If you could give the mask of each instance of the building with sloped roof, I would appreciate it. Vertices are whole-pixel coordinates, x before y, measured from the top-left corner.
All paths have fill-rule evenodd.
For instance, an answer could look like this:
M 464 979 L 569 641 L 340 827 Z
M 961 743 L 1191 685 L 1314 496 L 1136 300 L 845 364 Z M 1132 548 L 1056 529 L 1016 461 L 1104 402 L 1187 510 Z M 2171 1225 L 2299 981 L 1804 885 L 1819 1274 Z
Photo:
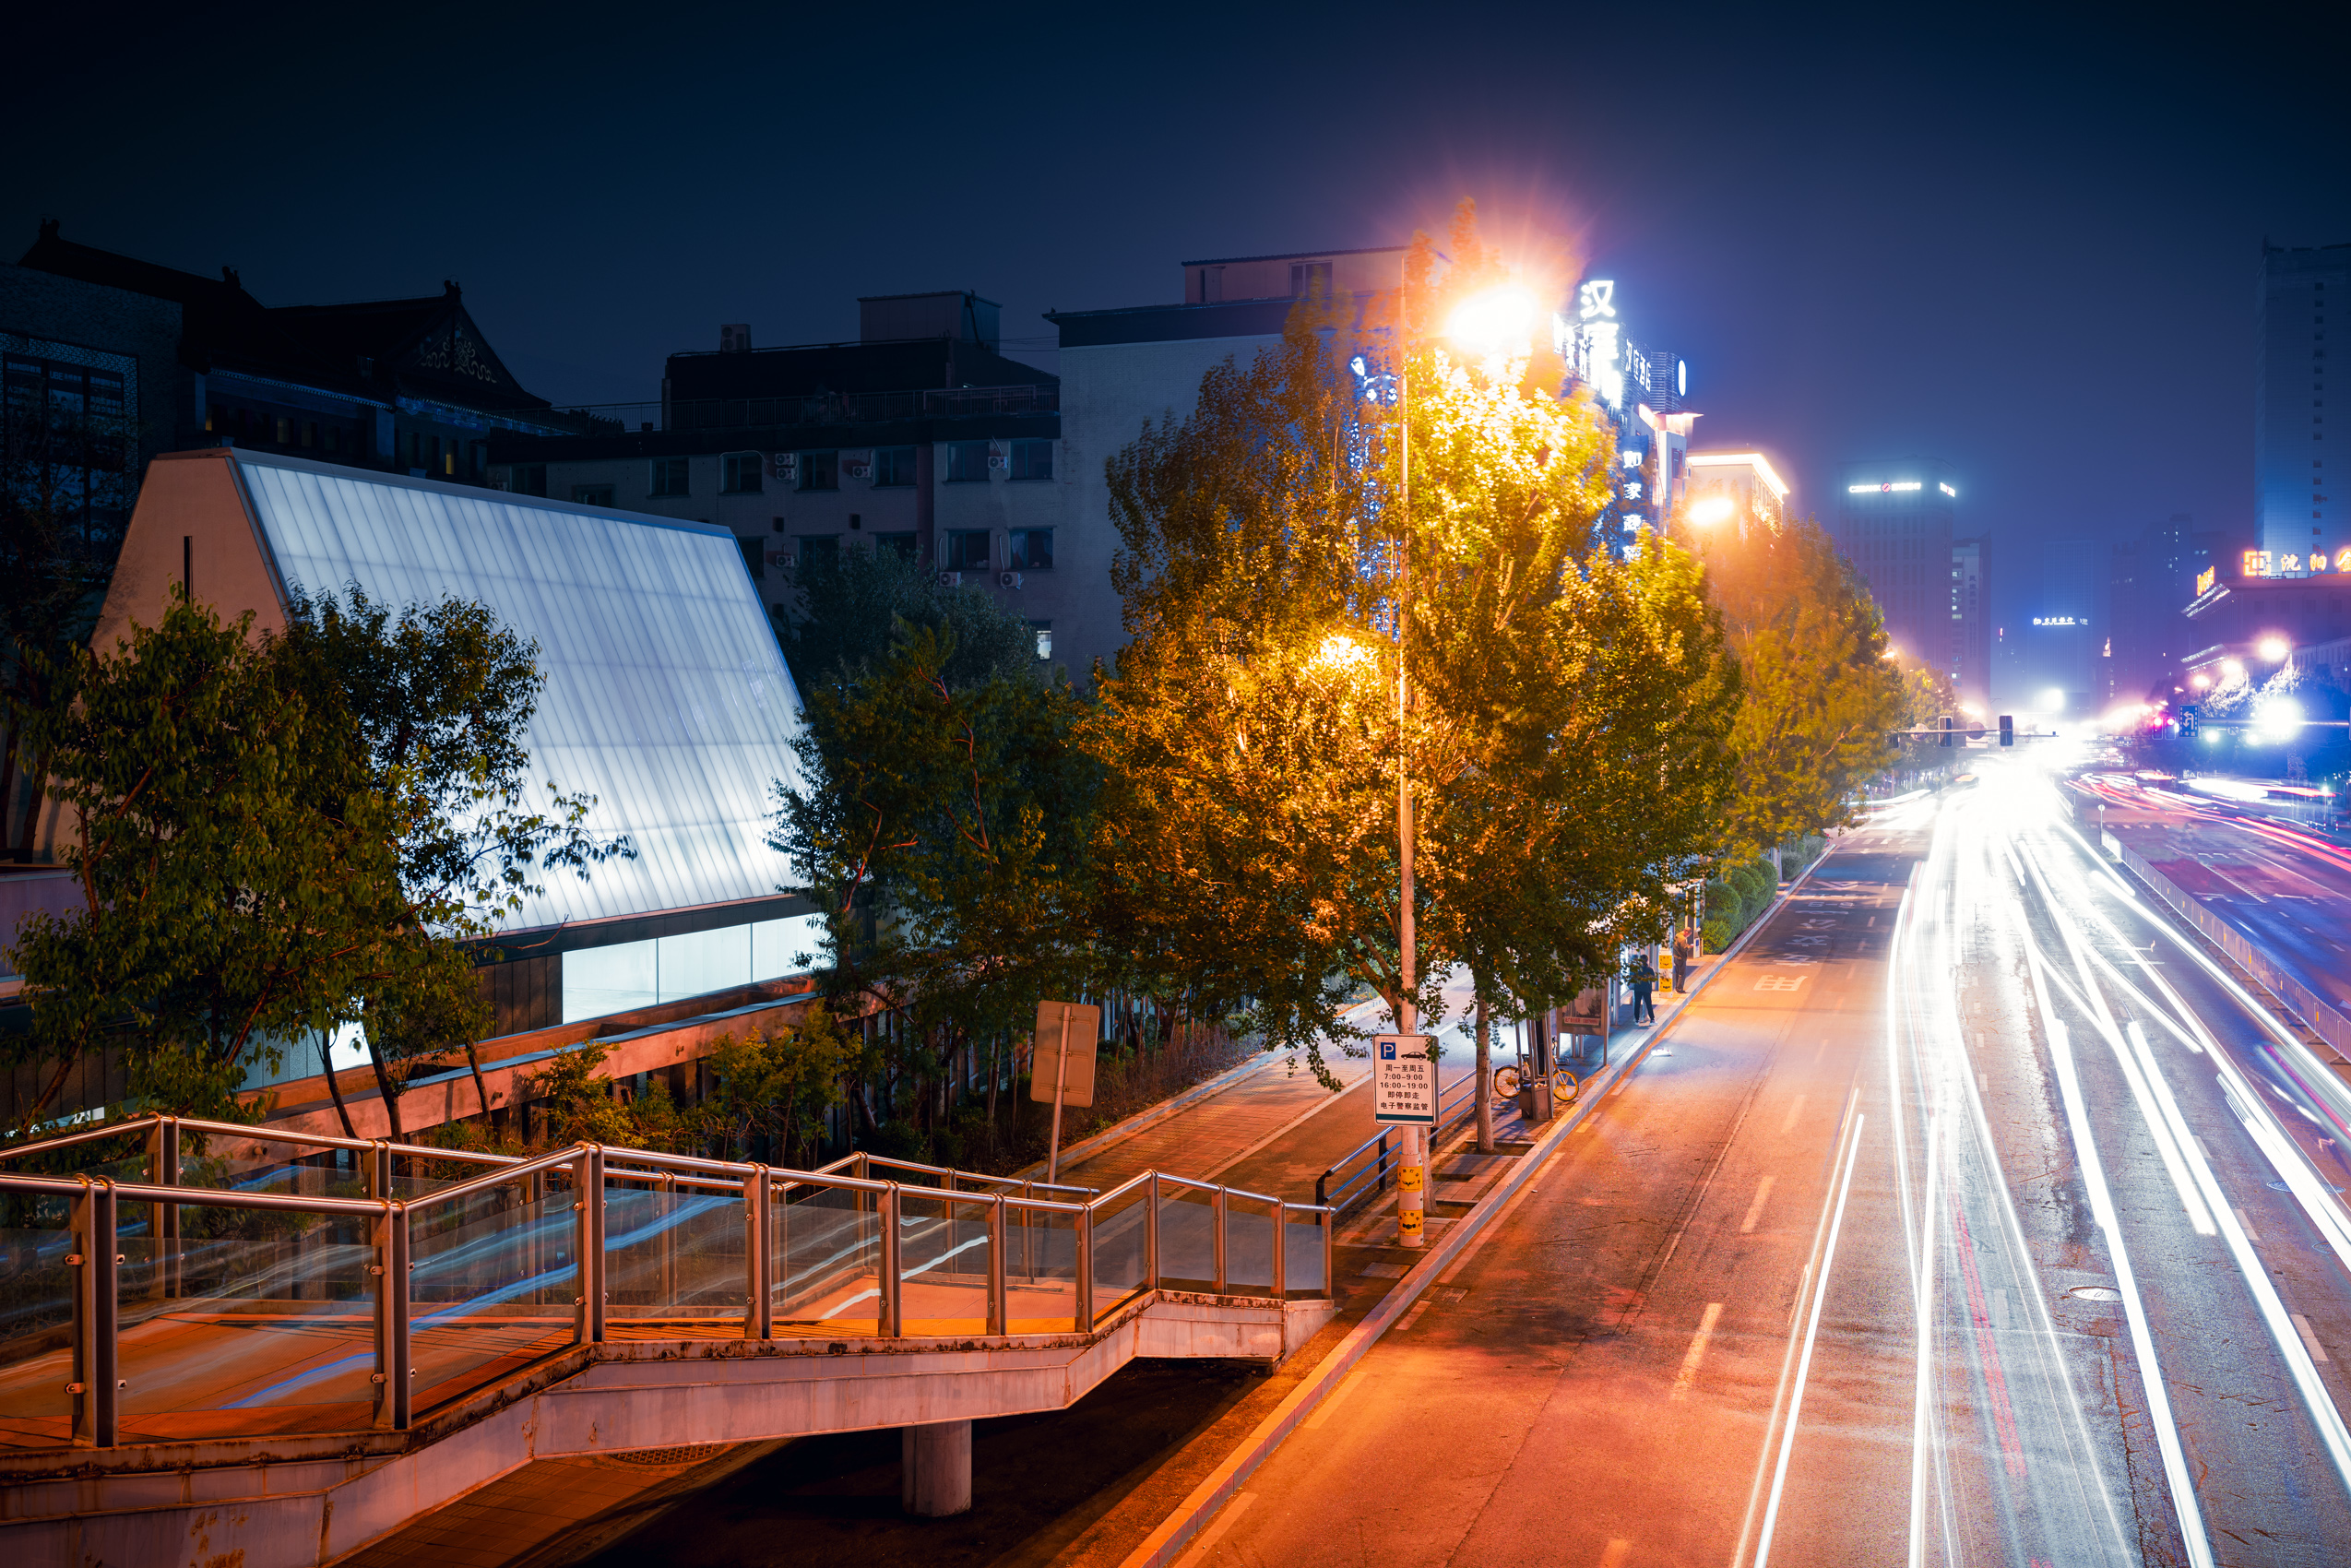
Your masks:
M 325 595 L 354 582 L 378 601 L 398 605 L 454 596 L 481 602 L 537 647 L 545 683 L 526 739 L 538 787 L 596 797 L 588 828 L 599 837 L 626 835 L 636 856 L 595 866 L 587 880 L 556 873 L 502 921 L 497 938 L 507 963 L 538 967 L 500 1021 L 509 1030 L 580 1020 L 790 974 L 814 942 L 810 905 L 781 888 L 791 881 L 787 861 L 765 844 L 774 784 L 795 777 L 800 698 L 733 541 L 723 529 L 240 450 L 172 453 L 157 460 L 132 520 L 95 643 L 109 647 L 134 619 L 152 624 L 178 584 L 227 619 L 251 610 L 263 628 L 280 626 L 294 590 Z
M 184 449 L 224 443 L 377 470 L 486 484 L 492 433 L 582 434 L 592 427 L 586 416 L 558 410 L 525 388 L 504 365 L 465 307 L 458 284 L 445 280 L 440 293 L 418 298 L 307 306 L 267 306 L 244 290 L 234 267 L 209 278 L 68 241 L 52 219 L 18 264 L 23 270 L 175 304 L 180 315 L 171 430 L 151 433 L 155 449 Z

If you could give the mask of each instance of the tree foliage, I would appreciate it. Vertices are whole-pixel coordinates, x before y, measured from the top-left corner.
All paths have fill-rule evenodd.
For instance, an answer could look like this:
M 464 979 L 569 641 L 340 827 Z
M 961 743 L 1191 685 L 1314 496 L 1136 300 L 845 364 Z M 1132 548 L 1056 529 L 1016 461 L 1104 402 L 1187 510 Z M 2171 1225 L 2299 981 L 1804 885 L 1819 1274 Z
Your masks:
M 1890 734 L 1906 727 L 1910 707 L 1898 670 L 1885 656 L 1887 636 L 1866 584 L 1815 522 L 1805 520 L 1708 538 L 1703 545 L 1708 585 L 1742 676 L 1742 695 L 1730 742 L 1738 761 L 1739 789 L 1725 801 L 1725 849 L 1746 855 L 1799 835 L 1823 832 L 1847 823 L 1860 786 L 1901 754 Z
M 410 1063 L 469 1046 L 487 1020 L 468 948 L 551 867 L 578 872 L 630 849 L 585 832 L 591 800 L 555 793 L 548 810 L 528 809 L 522 735 L 540 687 L 534 651 L 479 606 L 451 601 L 391 612 L 352 588 L 343 599 L 295 600 L 284 632 L 255 633 L 250 614 L 231 624 L 178 596 L 154 628 L 134 624 L 114 649 L 39 660 L 48 698 L 15 709 L 77 828 L 65 861 L 83 882 L 85 909 L 63 920 L 34 917 L 14 949 L 35 1006 L 30 1052 L 56 1064 L 43 1104 L 79 1057 L 105 1040 L 125 1049 L 132 1096 L 153 1108 L 226 1115 L 256 1052 L 277 1064 L 286 1045 L 361 1020 L 397 1137 L 398 1094 Z
M 1692 561 L 1672 549 L 1628 564 L 1589 546 L 1614 464 L 1608 429 L 1587 402 L 1561 399 L 1539 353 L 1466 361 L 1428 330 L 1457 301 L 1500 276 L 1466 210 L 1444 282 L 1434 284 L 1429 242 L 1418 241 L 1404 291 L 1363 340 L 1313 301 L 1294 313 L 1279 347 L 1209 372 L 1190 418 L 1150 427 L 1109 465 L 1122 548 L 1114 572 L 1133 640 L 1102 686 L 1098 733 L 1112 792 L 1102 856 L 1125 914 L 1251 1007 L 1256 1027 L 1315 1061 L 1351 985 L 1370 983 L 1401 1014 L 1407 1002 L 1397 838 L 1399 766 L 1409 781 L 1417 840 L 1418 1006 L 1433 1012 L 1443 967 L 1461 961 L 1539 997 L 1613 967 L 1607 921 L 1661 895 L 1676 858 L 1702 849 L 1728 766 L 1723 743 L 1737 687 Z M 1399 654 L 1410 700 L 1397 710 Z

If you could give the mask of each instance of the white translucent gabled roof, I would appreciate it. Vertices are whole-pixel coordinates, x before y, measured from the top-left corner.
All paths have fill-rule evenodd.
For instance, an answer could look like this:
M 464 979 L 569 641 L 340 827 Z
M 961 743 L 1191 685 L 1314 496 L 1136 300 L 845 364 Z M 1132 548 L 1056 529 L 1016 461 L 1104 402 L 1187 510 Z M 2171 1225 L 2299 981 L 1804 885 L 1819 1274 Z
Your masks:
M 792 742 L 801 731 L 799 696 L 735 539 L 720 528 L 238 453 L 237 463 L 276 571 L 288 587 L 327 596 L 355 581 L 372 599 L 397 608 L 453 595 L 487 605 L 509 629 L 536 643 L 545 683 L 528 733 L 535 809 L 545 809 L 547 786 L 597 797 L 585 826 L 600 839 L 625 834 L 637 857 L 594 865 L 587 881 L 564 869 L 535 877 L 544 887 L 499 925 L 515 932 L 773 897 L 793 881 L 786 859 L 765 845 L 775 780 L 799 778 Z

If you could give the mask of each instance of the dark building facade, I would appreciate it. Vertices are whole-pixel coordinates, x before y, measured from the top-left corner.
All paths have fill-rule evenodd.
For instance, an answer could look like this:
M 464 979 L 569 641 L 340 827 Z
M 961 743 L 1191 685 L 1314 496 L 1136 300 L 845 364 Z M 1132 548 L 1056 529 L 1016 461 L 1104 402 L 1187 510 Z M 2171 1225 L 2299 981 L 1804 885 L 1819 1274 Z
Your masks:
M 587 429 L 585 417 L 557 410 L 522 386 L 502 363 L 467 311 L 456 282 L 421 298 L 312 306 L 266 306 L 244 290 L 233 267 L 212 279 L 67 241 L 51 220 L 18 262 L 18 269 L 77 286 L 83 299 L 137 296 L 177 311 L 177 339 L 169 366 L 154 364 L 148 377 L 168 379 L 168 390 L 157 388 L 147 431 L 147 452 L 199 448 L 223 444 L 382 471 L 486 484 L 491 435 L 502 432 L 549 434 Z
M 1867 580 L 1885 624 L 1892 647 L 1931 667 L 1948 671 L 1958 665 L 1953 591 L 1957 492 L 1948 465 L 1932 457 L 1908 457 L 1847 465 L 1841 470 L 1837 535 L 1838 548 Z

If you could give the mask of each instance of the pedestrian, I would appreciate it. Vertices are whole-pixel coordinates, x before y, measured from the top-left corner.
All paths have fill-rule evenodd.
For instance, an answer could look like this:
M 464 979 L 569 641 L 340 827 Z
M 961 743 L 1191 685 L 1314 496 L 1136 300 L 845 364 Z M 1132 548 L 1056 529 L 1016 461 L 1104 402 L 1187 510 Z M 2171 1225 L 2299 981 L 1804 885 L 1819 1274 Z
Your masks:
M 1655 1023 L 1653 990 L 1657 974 L 1645 954 L 1636 954 L 1626 977 L 1632 992 L 1633 1011 L 1633 1022 L 1635 1027 Z
M 1676 933 L 1672 945 L 1672 983 L 1676 994 L 1685 993 L 1691 967 L 1696 949 L 1693 927 L 1686 921 Z

